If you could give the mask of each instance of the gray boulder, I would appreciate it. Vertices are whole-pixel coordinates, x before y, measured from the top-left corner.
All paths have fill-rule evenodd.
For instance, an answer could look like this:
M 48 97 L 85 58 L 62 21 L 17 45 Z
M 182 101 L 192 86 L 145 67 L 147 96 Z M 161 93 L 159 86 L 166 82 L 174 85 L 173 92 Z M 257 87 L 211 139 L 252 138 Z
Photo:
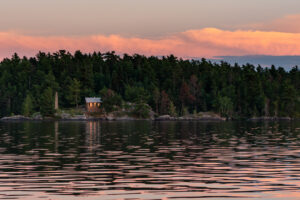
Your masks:
M 163 115 L 158 117 L 157 116 L 156 120 L 161 121 L 175 120 L 175 118 L 169 115 Z
M 5 117 L 1 118 L 1 120 L 6 121 L 22 120 L 30 120 L 30 118 L 20 115 L 14 115 L 16 116 Z

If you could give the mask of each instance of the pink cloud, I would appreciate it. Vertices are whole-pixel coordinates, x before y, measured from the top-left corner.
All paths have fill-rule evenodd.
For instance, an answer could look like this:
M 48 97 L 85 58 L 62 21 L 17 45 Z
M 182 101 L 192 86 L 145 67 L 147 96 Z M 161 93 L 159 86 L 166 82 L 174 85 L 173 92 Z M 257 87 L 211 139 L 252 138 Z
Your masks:
M 77 37 L 52 37 L 28 36 L 11 32 L 0 32 L 0 58 L 9 57 L 15 52 L 21 55 L 31 56 L 35 55 L 38 51 L 54 52 L 60 49 L 65 49 L 72 52 L 79 50 L 86 52 L 100 51 L 103 52 L 115 50 L 118 53 L 127 53 L 132 54 L 136 53 L 148 55 L 166 55 L 173 54 L 180 57 L 204 57 L 211 58 L 215 56 L 232 55 L 238 56 L 245 55 L 261 54 L 266 55 L 300 55 L 300 33 L 267 32 L 263 31 L 244 31 L 240 30 L 234 31 L 228 31 L 212 28 L 207 28 L 198 30 L 190 30 L 161 38 L 157 39 L 152 39 L 132 37 L 124 37 L 117 35 L 112 35 L 108 36 L 102 35 L 85 36 Z

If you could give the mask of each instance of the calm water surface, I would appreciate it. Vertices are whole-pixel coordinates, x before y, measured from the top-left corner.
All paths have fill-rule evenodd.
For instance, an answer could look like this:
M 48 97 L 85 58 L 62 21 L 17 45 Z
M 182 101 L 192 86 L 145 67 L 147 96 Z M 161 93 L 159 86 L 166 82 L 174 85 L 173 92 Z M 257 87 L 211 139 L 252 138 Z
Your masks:
M 0 123 L 0 199 L 26 199 L 66 200 L 122 199 L 130 200 L 139 199 L 266 199 L 300 199 L 300 122 L 261 123 L 231 122 L 214 123 L 192 122 L 27 122 L 19 123 Z

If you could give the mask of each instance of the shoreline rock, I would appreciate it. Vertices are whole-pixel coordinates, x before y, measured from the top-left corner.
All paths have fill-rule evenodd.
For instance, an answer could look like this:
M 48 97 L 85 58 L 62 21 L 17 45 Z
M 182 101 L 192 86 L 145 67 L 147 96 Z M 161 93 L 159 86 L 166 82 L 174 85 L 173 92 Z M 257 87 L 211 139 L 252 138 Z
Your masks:
M 20 115 L 16 115 L 12 116 L 6 117 L 1 118 L 1 121 L 24 121 L 32 119 L 31 118 Z
M 164 115 L 160 116 L 154 119 L 157 121 L 172 121 L 176 120 L 176 118 L 169 115 Z
M 157 121 L 226 121 L 226 119 L 221 117 L 217 115 L 213 116 L 209 115 L 204 115 L 200 116 L 196 115 L 190 115 L 178 117 L 173 117 L 169 115 L 163 115 L 156 118 L 154 119 Z
M 262 117 L 253 117 L 247 120 L 250 121 L 277 121 L 281 120 L 279 121 L 283 120 L 286 121 L 290 121 L 293 119 L 289 117 L 270 117 L 264 116 Z
M 11 116 L 0 118 L 0 121 L 97 121 L 95 120 L 104 121 L 139 121 L 143 120 L 148 121 L 226 121 L 226 118 L 222 118 L 222 117 L 216 114 L 207 114 L 203 113 L 199 115 L 190 115 L 178 117 L 174 117 L 169 115 L 163 115 L 156 117 L 152 116 L 146 119 L 138 118 L 126 115 L 118 116 L 111 114 L 100 116 L 89 116 L 85 114 L 83 115 L 74 115 L 64 114 L 59 116 L 51 117 L 43 117 L 39 115 L 31 117 L 27 117 L 20 115 Z M 290 121 L 295 119 L 288 117 L 268 117 L 253 117 L 245 120 L 248 121 Z M 235 120 L 230 119 L 233 121 Z
M 73 115 L 75 116 L 71 116 L 66 118 L 61 118 L 61 120 L 87 120 L 88 119 L 86 115 Z

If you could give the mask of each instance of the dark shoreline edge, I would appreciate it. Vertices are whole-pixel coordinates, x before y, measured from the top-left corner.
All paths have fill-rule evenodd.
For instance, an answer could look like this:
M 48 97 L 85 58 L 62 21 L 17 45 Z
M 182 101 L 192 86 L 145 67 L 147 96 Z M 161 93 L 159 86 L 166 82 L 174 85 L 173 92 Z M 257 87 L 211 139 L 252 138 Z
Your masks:
M 216 117 L 196 117 L 198 118 L 192 117 L 164 117 L 160 116 L 155 118 L 148 118 L 144 119 L 138 118 L 105 118 L 107 117 L 99 118 L 84 118 L 86 119 L 80 118 L 71 118 L 67 119 L 55 118 L 48 117 L 41 119 L 37 119 L 21 116 L 15 116 L 11 117 L 4 117 L 0 119 L 0 122 L 20 121 L 42 121 L 40 122 L 49 121 L 84 121 L 125 121 L 123 122 L 130 121 L 189 121 L 210 122 L 215 122 L 236 121 L 249 121 L 253 122 L 266 121 L 291 121 L 300 120 L 300 118 L 280 117 L 254 117 L 250 118 L 232 119 L 228 119 Z

